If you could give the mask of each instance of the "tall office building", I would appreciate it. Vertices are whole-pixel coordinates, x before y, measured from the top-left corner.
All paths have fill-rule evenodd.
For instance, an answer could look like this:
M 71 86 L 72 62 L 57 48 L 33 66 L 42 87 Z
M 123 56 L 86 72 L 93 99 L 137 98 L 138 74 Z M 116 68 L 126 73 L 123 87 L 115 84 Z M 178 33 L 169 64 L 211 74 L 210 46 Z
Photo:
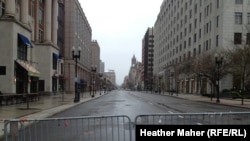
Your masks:
M 220 49 L 231 48 L 234 46 L 235 40 L 240 39 L 240 44 L 245 44 L 246 38 L 250 38 L 249 31 L 245 29 L 250 27 L 250 0 L 164 0 L 162 4 L 156 21 L 154 27 L 155 44 L 154 45 L 154 74 L 158 76 L 162 76 L 167 89 L 170 90 L 170 88 L 167 81 L 171 80 L 170 77 L 177 77 L 171 75 L 170 72 L 174 72 L 174 66 L 199 55 L 220 50 Z M 189 76 L 186 76 L 180 79 L 180 82 L 173 83 L 179 86 L 171 86 L 179 89 L 179 92 L 190 93 L 197 93 L 197 78 Z M 232 88 L 232 77 L 224 77 L 221 83 L 221 91 L 225 88 Z M 210 90 L 209 85 L 209 80 L 205 85 L 204 93 L 209 93 Z
M 144 90 L 148 90 L 152 91 L 153 87 L 153 66 L 154 60 L 153 62 L 154 54 L 154 32 L 153 34 L 154 29 L 153 26 L 152 28 L 148 28 L 146 32 L 142 41 L 142 77 L 141 75 L 143 82 L 142 87 Z
M 102 75 L 105 71 L 105 64 L 101 59 L 100 62 L 100 73 L 102 73 Z
M 118 85 L 116 83 L 116 77 L 115 70 L 108 70 L 107 73 L 106 71 L 104 75 L 106 78 L 107 79 L 111 82 L 113 86 L 114 86 Z
M 92 30 L 85 14 L 81 7 L 81 6 L 78 0 L 66 0 L 64 1 L 65 21 L 65 28 L 64 41 L 65 39 L 64 51 L 65 63 L 64 68 L 66 80 L 65 83 L 65 88 L 66 92 L 74 92 L 75 90 L 75 86 L 76 80 L 82 89 L 86 88 L 85 90 L 89 87 L 87 87 L 91 82 L 91 48 L 92 34 Z M 76 49 L 81 48 L 80 55 L 80 60 L 78 60 L 77 71 L 77 78 L 75 78 L 75 62 L 72 57 L 72 48 L 75 47 Z M 75 53 L 78 53 L 78 50 L 75 50 Z
M 91 43 L 91 66 L 95 66 L 96 68 L 96 73 L 98 73 L 99 75 L 100 71 L 100 47 L 97 41 L 98 40 L 93 40 Z

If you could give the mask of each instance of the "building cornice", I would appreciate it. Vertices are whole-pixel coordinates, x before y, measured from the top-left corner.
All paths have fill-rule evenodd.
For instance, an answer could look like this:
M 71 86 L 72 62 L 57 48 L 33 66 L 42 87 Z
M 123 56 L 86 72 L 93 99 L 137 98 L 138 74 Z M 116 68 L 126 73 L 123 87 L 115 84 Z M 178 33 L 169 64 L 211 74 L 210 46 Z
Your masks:
M 26 30 L 31 33 L 32 31 L 30 27 L 29 28 L 27 24 L 24 24 L 12 17 L 6 16 L 2 16 L 0 19 L 1 22 L 8 22 L 17 23 L 15 24 L 19 25 Z

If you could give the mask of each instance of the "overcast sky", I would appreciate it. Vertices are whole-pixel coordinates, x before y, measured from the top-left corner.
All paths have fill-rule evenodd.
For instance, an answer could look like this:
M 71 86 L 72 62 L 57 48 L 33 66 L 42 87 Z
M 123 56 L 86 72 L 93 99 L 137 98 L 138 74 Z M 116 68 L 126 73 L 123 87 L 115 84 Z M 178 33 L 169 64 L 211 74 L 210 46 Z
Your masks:
M 119 86 L 122 84 L 125 76 L 128 75 L 131 64 L 131 58 L 135 55 L 136 59 L 141 62 L 142 46 L 142 40 L 145 34 L 148 27 L 153 27 L 156 20 L 157 16 L 160 11 L 160 7 L 163 0 L 79 0 L 80 3 L 85 14 L 92 29 L 92 39 L 97 41 L 99 44 L 101 52 L 101 59 L 105 64 L 105 71 L 114 70 L 116 74 L 116 82 Z

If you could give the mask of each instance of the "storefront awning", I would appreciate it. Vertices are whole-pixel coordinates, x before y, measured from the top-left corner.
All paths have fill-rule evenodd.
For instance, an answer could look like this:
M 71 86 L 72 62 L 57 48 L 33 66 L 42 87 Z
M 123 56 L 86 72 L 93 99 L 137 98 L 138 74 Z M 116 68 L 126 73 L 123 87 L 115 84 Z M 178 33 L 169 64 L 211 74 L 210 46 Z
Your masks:
M 57 59 L 60 59 L 59 55 L 55 53 L 53 53 L 53 57 Z
M 25 45 L 28 47 L 33 47 L 29 39 L 25 36 L 19 33 L 18 32 L 18 37 L 23 43 Z
M 53 52 L 53 57 L 58 60 L 58 59 L 62 59 L 62 56 L 59 54 L 57 54 Z
M 16 62 L 26 70 L 28 71 L 28 74 L 29 76 L 38 77 L 40 76 L 40 72 L 30 64 L 22 60 L 17 59 Z

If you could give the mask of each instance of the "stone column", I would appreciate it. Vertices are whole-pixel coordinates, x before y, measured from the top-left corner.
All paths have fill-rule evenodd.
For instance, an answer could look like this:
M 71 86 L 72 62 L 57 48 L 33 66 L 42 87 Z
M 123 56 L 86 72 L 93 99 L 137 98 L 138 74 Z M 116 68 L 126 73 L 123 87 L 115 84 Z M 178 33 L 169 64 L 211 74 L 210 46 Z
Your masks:
M 15 7 L 16 3 L 15 5 L 15 0 L 5 0 L 5 15 L 12 16 L 14 17 L 15 15 Z
M 47 42 L 51 42 L 51 30 L 52 24 L 51 20 L 52 16 L 52 1 L 50 0 L 46 0 L 45 3 L 45 41 Z
M 57 37 L 58 23 L 58 0 L 53 0 L 53 21 L 52 19 L 53 25 L 52 32 L 53 36 L 52 34 L 52 40 L 55 45 L 57 45 Z
M 21 3 L 21 11 L 20 9 L 21 13 L 20 11 L 21 17 L 21 22 L 25 24 L 28 24 L 28 0 L 22 0 Z

